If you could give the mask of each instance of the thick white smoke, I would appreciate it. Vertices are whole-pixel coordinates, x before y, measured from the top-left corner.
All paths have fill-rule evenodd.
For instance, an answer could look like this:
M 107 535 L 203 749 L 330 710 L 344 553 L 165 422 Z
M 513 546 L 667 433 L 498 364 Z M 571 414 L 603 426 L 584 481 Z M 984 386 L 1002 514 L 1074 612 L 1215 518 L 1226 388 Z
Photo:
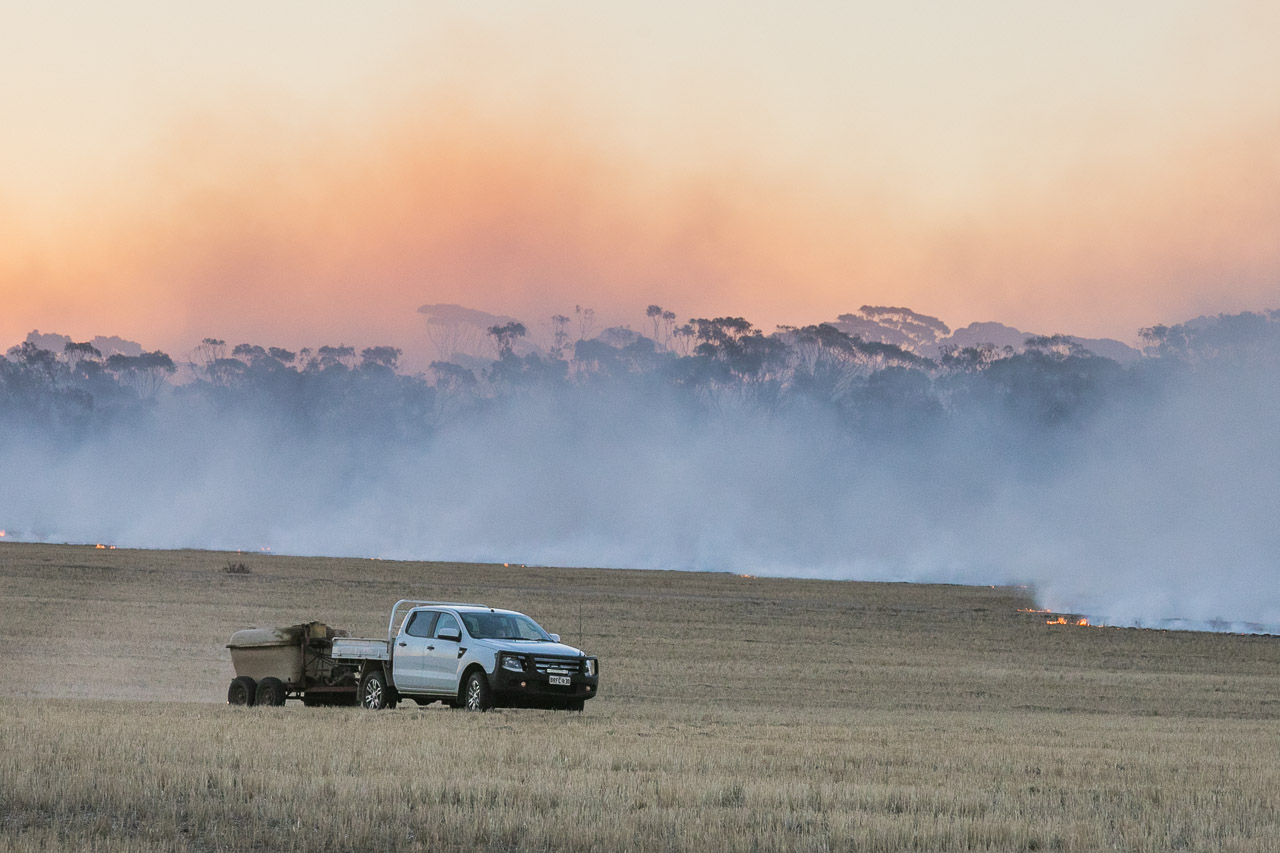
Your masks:
M 373 431 L 325 429 L 268 407 L 220 409 L 197 395 L 161 394 L 155 414 L 70 443 L 16 430 L 0 439 L 0 525 L 12 539 L 162 548 L 269 549 L 280 553 L 708 570 L 830 578 L 1031 584 L 1043 606 L 1109 623 L 1274 631 L 1279 626 L 1280 488 L 1280 386 L 1268 370 L 1235 367 L 1179 373 L 1062 427 L 1019 431 L 1000 418 L 969 418 L 933 427 L 854 434 L 822 406 L 759 407 L 729 398 L 707 407 L 655 384 L 522 390 L 447 421 L 428 438 L 402 439 Z

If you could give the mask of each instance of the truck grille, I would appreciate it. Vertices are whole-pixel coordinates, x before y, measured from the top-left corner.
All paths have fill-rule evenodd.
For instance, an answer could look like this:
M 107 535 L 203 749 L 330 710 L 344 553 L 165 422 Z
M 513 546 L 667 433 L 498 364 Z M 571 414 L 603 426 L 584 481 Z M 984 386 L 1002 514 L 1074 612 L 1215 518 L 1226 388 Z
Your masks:
M 535 670 L 541 674 L 546 674 L 552 670 L 562 671 L 568 674 L 581 674 L 583 660 L 579 658 L 567 658 L 535 656 L 533 660 Z

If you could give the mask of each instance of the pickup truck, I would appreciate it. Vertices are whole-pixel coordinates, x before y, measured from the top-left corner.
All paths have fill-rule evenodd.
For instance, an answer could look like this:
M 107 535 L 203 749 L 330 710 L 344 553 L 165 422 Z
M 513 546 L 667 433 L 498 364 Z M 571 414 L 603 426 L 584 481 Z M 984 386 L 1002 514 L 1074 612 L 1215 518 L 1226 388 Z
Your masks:
M 353 638 L 315 622 L 284 629 L 251 629 L 234 634 L 229 645 L 236 674 L 227 693 L 229 704 L 281 704 L 293 695 L 307 704 L 359 704 L 368 709 L 393 708 L 403 698 L 424 705 L 437 701 L 479 712 L 495 706 L 546 707 L 580 710 L 598 692 L 599 660 L 561 642 L 524 614 L 481 605 L 404 599 L 393 605 L 386 638 Z

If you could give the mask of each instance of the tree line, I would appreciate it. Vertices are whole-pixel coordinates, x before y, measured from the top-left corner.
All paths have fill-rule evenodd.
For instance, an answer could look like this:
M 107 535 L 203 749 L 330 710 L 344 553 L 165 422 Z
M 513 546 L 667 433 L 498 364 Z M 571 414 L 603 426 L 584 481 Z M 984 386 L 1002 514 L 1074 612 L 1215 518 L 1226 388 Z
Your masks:
M 527 327 L 515 321 L 487 328 L 494 355 L 483 367 L 436 360 L 425 374 L 409 374 L 400 367 L 401 350 L 394 347 L 327 346 L 298 350 L 205 338 L 182 363 L 161 351 L 105 355 L 90 342 L 67 342 L 60 353 L 28 341 L 10 349 L 0 361 L 0 423 L 12 430 L 25 427 L 54 434 L 81 434 L 150 417 L 166 404 L 204 406 L 214 416 L 247 412 L 285 418 L 294 428 L 350 430 L 373 436 L 424 437 L 445 423 L 517 395 L 536 393 L 660 393 L 696 410 L 756 416 L 784 410 L 810 412 L 839 420 L 853 433 L 871 439 L 930 429 L 959 419 L 1047 432 L 1062 428 L 1119 399 L 1157 392 L 1167 378 L 1227 365 L 1275 368 L 1280 350 L 1280 318 L 1276 312 L 1247 312 L 1141 329 L 1144 357 L 1126 366 L 1091 352 L 1066 335 L 1028 337 L 1020 349 L 987 345 L 943 348 L 933 359 L 895 344 L 865 339 L 827 324 L 780 328 L 768 335 L 742 317 L 695 318 L 678 325 L 674 314 L 655 305 L 647 310 L 647 334 L 620 327 L 573 340 L 565 317 L 553 317 L 554 339 L 546 348 L 529 345 Z

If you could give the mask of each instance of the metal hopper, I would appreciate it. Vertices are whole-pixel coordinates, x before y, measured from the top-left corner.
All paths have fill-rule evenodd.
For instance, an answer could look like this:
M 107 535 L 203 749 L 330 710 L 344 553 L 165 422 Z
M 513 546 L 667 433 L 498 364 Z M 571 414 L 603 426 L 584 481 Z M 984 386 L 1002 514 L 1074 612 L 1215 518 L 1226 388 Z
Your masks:
M 248 676 L 256 681 L 271 677 L 278 679 L 290 689 L 301 689 L 304 685 L 308 662 L 307 647 L 315 646 L 326 651 L 334 636 L 345 636 L 346 632 L 333 630 L 319 621 L 286 627 L 245 629 L 233 633 L 228 644 L 236 676 Z

